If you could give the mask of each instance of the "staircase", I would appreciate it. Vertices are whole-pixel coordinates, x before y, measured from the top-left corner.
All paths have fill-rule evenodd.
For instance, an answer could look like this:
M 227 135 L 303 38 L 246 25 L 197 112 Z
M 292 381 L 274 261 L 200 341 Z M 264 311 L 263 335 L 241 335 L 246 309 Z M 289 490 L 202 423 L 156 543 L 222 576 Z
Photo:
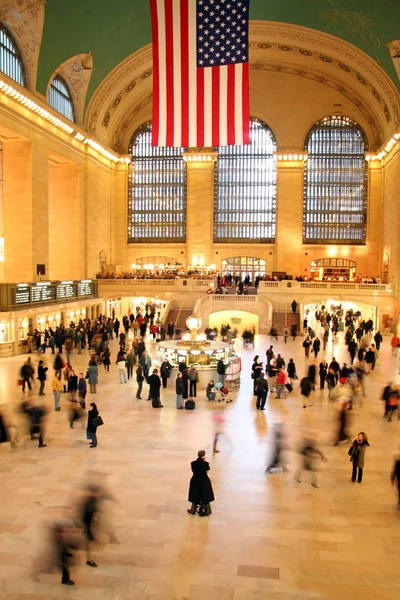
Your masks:
M 288 312 L 274 310 L 272 318 L 272 324 L 277 330 L 279 334 L 282 334 L 283 329 L 286 327 L 290 330 L 293 323 L 297 324 L 297 335 L 302 331 L 300 328 L 300 316 L 298 312 L 294 313 L 292 311 Z
M 175 331 L 179 330 L 181 335 L 188 331 L 186 324 L 187 318 L 193 314 L 193 309 L 181 308 L 171 308 L 165 320 L 166 327 L 171 321 L 175 326 Z

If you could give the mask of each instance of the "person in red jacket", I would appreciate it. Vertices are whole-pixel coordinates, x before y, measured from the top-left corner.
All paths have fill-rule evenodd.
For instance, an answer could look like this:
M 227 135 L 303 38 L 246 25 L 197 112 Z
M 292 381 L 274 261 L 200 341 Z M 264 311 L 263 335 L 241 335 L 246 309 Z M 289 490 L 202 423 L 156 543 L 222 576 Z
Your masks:
M 276 398 L 278 399 L 281 397 L 281 393 L 284 391 L 286 382 L 286 373 L 282 370 L 284 369 L 279 369 L 276 376 L 276 388 L 277 394 Z
M 400 343 L 400 339 L 399 338 L 396 334 L 394 334 L 391 340 L 392 354 L 395 357 L 397 357 L 398 349 Z

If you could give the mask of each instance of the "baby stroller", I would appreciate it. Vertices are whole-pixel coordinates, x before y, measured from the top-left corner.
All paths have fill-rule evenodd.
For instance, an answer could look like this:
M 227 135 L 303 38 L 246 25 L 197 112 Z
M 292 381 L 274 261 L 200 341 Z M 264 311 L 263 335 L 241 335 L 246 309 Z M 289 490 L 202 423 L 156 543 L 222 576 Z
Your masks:
M 216 395 L 215 397 L 215 401 L 218 402 L 224 402 L 228 403 L 232 402 L 232 400 L 229 396 L 230 390 L 223 385 L 223 384 L 219 382 L 217 382 L 214 386 L 214 390 Z

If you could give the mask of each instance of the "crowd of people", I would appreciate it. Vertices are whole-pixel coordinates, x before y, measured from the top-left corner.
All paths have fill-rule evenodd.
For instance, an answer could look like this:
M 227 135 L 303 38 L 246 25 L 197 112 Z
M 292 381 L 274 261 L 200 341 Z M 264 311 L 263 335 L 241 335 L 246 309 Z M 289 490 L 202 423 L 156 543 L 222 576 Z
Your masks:
M 21 368 L 19 381 L 24 397 L 21 407 L 31 439 L 36 439 L 40 448 L 45 448 L 46 423 L 49 407 L 26 392 L 36 387 L 39 396 L 46 395 L 46 383 L 52 367 L 51 383 L 55 411 L 66 410 L 71 429 L 77 423 L 83 423 L 90 449 L 98 446 L 98 428 L 104 425 L 96 402 L 86 403 L 87 394 L 96 394 L 99 380 L 99 370 L 102 366 L 107 377 L 115 358 L 111 356 L 110 341 L 116 339 L 118 348 L 115 359 L 120 385 L 136 381 L 136 399 L 143 399 L 143 385 L 147 384 L 146 397 L 154 408 L 163 408 L 161 395 L 173 379 L 177 410 L 183 410 L 186 401 L 199 396 L 199 374 L 197 368 L 183 360 L 175 368 L 166 357 L 158 368 L 154 368 L 150 353 L 146 347 L 160 332 L 153 329 L 160 316 L 154 306 L 146 305 L 143 310 L 119 318 L 102 316 L 95 320 L 83 319 L 65 328 L 61 326 L 33 334 L 34 345 L 40 357 L 36 371 L 30 354 Z M 269 344 L 264 358 L 256 354 L 251 369 L 256 411 L 265 411 L 267 402 L 287 399 L 297 384 L 303 408 L 306 412 L 313 406 L 318 388 L 321 393 L 327 388 L 327 396 L 335 408 L 336 424 L 331 445 L 349 444 L 348 453 L 351 464 L 350 480 L 362 484 L 369 441 L 367 433 L 361 430 L 355 437 L 351 435 L 351 411 L 356 407 L 361 410 L 366 395 L 368 378 L 379 365 L 379 354 L 383 339 L 380 331 L 374 330 L 372 321 L 350 311 L 344 313 L 321 306 L 316 309 L 312 319 L 310 314 L 306 315 L 301 333 L 295 327 L 281 333 L 285 342 L 301 337 L 306 367 L 298 367 L 287 352 L 288 344 L 278 351 L 273 347 L 279 333 L 271 327 Z M 103 500 L 109 498 L 107 493 L 99 484 L 85 488 L 80 510 L 80 520 L 65 514 L 52 525 L 51 534 L 63 585 L 74 585 L 70 575 L 70 558 L 80 549 L 86 549 L 87 565 L 97 567 L 90 553 L 91 543 L 94 539 L 92 525 Z M 211 481 L 208 476 L 210 469 L 205 450 L 199 450 L 197 458 L 191 463 L 192 476 L 189 487 L 190 515 L 210 516 L 214 494 Z M 304 472 L 309 475 L 311 486 L 318 488 L 317 471 L 318 462 L 327 460 L 324 452 L 310 435 L 305 432 L 295 450 L 299 457 L 299 466 L 292 475 L 301 484 Z M 275 423 L 271 429 L 273 451 L 267 462 L 265 471 L 268 475 L 277 470 L 288 471 L 288 455 L 291 449 L 283 423 Z M 340 364 L 336 358 L 317 360 L 330 337 L 336 343 L 340 322 L 344 325 L 343 341 L 348 350 L 349 360 Z M 382 391 L 383 417 L 389 422 L 399 413 L 400 395 L 399 387 L 390 381 Z M 20 442 L 21 432 L 0 412 L 0 442 L 9 441 L 14 448 Z M 225 382 L 226 364 L 220 359 L 216 368 L 218 381 L 210 380 L 205 391 L 206 398 L 213 403 Z M 218 442 L 224 431 L 225 412 L 217 407 L 212 414 L 214 428 L 212 453 L 219 453 Z M 234 334 L 227 323 L 218 330 L 208 328 L 207 337 L 227 339 Z M 72 366 L 75 354 L 87 353 L 88 360 L 87 369 L 76 373 Z M 394 462 L 390 480 L 398 486 L 400 507 L 400 451 Z M 397 356 L 400 339 L 395 333 L 390 340 L 392 355 Z M 165 330 L 167 336 L 172 339 L 175 334 L 173 324 L 169 323 Z M 243 336 L 243 340 L 254 339 L 254 330 Z M 297 303 L 294 299 L 291 307 L 293 314 L 297 313 Z M 52 359 L 52 365 L 46 360 L 46 352 Z

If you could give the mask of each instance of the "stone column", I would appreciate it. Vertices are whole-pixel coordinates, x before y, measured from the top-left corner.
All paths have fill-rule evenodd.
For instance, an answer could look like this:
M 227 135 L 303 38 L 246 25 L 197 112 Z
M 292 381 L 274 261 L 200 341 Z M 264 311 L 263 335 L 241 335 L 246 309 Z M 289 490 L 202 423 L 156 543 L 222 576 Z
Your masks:
M 299 274 L 301 269 L 303 248 L 302 239 L 303 199 L 303 182 L 304 164 L 302 160 L 277 160 L 277 198 L 276 221 L 275 264 L 273 271 L 284 271 L 295 276 Z
M 195 255 L 200 263 L 203 258 L 205 266 L 211 264 L 212 260 L 213 236 L 214 192 L 214 164 L 217 157 L 217 153 L 204 149 L 200 151 L 184 153 L 184 159 L 187 163 L 187 223 L 186 242 L 187 264 L 192 264 Z
M 3 163 L 4 181 L 3 185 L 4 215 L 5 259 L 4 268 L 4 278 L 5 282 L 33 281 L 33 257 L 32 248 L 33 240 L 32 217 L 33 213 L 32 198 L 32 144 L 30 140 L 4 140 L 3 149 L 4 154 Z
M 49 261 L 49 226 L 48 203 L 48 150 L 40 144 L 25 140 L 18 139 L 4 141 L 4 225 L 5 249 L 4 279 L 8 282 L 29 281 L 36 281 L 36 264 L 44 264 L 46 268 L 46 277 L 48 277 Z

